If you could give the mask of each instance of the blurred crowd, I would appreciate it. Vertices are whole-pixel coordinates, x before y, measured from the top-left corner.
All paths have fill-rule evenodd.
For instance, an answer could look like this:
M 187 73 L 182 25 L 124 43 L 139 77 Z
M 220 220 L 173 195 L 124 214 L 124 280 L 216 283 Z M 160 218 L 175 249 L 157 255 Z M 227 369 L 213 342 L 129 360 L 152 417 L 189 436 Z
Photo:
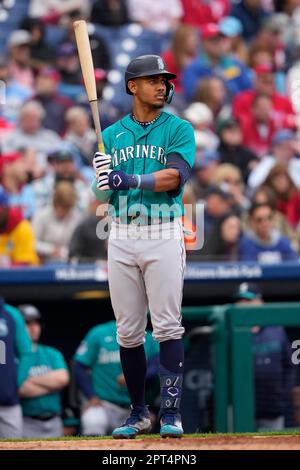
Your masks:
M 195 129 L 197 152 L 193 175 L 184 193 L 184 203 L 194 205 L 194 218 L 187 224 L 192 226 L 202 220 L 196 213 L 204 213 L 204 246 L 202 250 L 188 252 L 189 259 L 234 261 L 243 260 L 256 260 L 265 264 L 298 259 L 300 248 L 300 85 L 300 38 L 299 34 L 300 0 L 211 0 L 171 0 L 167 1 L 133 0 L 22 0 L 23 15 L 11 30 L 7 20 L 17 2 L 3 0 L 0 4 L 0 20 L 7 30 L 6 43 L 0 45 L 0 114 L 0 266 L 31 265 L 72 260 L 79 262 L 90 261 L 107 256 L 105 243 L 96 237 L 96 227 L 99 220 L 90 187 L 93 176 L 91 159 L 96 147 L 96 138 L 85 93 L 74 39 L 73 22 L 78 19 L 87 19 L 93 55 L 102 129 L 130 111 L 130 102 L 126 98 L 122 74 L 130 58 L 144 52 L 138 45 L 144 40 L 148 51 L 162 55 L 170 71 L 177 74 L 175 99 L 166 109 L 190 121 Z M 116 45 L 123 48 L 119 55 Z

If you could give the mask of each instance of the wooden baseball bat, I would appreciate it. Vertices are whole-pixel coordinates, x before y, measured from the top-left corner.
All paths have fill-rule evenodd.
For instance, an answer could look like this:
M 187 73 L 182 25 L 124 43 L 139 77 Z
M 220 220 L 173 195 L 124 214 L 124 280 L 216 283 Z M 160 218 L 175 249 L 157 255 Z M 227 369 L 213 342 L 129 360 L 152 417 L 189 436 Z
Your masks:
M 98 104 L 96 86 L 94 71 L 94 67 L 86 22 L 84 20 L 80 20 L 73 23 L 81 69 L 87 94 L 91 109 L 93 121 L 97 137 L 98 146 L 99 152 L 105 153 L 105 150 L 103 142 L 98 108 Z

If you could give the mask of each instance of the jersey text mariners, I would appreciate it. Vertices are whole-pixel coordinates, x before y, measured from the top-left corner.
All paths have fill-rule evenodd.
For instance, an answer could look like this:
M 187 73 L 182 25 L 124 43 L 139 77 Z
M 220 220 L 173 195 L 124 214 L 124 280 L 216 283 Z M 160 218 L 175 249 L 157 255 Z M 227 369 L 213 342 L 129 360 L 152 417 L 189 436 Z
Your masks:
M 112 156 L 112 163 L 111 167 L 115 170 L 122 170 L 129 174 L 148 174 L 162 170 L 167 167 L 168 155 L 176 153 L 192 167 L 194 163 L 195 147 L 194 131 L 190 123 L 176 116 L 166 112 L 162 112 L 158 119 L 152 124 L 148 126 L 142 126 L 134 121 L 130 115 L 125 116 L 124 118 L 103 131 L 103 136 L 106 152 Z M 178 195 L 173 196 L 167 192 L 155 192 L 148 190 L 131 189 L 127 191 L 106 191 L 110 194 L 109 203 L 114 207 L 116 216 L 122 216 L 124 211 L 129 210 L 131 216 L 130 208 L 134 207 L 137 213 L 141 205 L 147 212 L 148 216 L 156 217 L 162 215 L 166 215 L 171 206 L 174 217 L 179 217 L 183 214 L 182 197 L 183 188 Z M 97 196 L 95 180 L 92 187 Z

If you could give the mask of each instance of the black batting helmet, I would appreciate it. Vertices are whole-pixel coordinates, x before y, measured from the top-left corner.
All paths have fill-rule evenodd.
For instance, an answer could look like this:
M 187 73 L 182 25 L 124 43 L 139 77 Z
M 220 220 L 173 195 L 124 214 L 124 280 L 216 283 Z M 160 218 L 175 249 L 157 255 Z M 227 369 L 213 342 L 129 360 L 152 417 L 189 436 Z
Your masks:
M 174 85 L 168 81 L 177 77 L 176 75 L 167 71 L 166 65 L 161 57 L 157 55 L 144 55 L 138 57 L 134 59 L 129 63 L 125 72 L 125 81 L 126 91 L 128 94 L 132 94 L 128 87 L 128 82 L 134 78 L 157 75 L 164 75 L 166 78 L 167 91 L 165 101 L 170 104 L 174 91 Z

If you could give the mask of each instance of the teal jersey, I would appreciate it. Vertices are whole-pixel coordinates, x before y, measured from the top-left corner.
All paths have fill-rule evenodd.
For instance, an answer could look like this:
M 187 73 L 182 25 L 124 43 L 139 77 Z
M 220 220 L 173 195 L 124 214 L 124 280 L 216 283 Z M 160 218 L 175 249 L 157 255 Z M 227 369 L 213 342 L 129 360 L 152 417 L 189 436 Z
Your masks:
M 190 123 L 176 116 L 166 112 L 162 112 L 158 119 L 153 123 L 145 127 L 137 123 L 128 115 L 103 131 L 103 138 L 106 152 L 112 156 L 112 169 L 121 170 L 129 174 L 150 174 L 167 168 L 168 155 L 176 153 L 193 168 L 196 148 L 193 128 Z M 155 217 L 168 216 L 171 208 L 171 214 L 177 218 L 183 215 L 182 195 L 183 187 L 178 195 L 173 196 L 165 192 L 154 192 L 149 190 L 131 189 L 127 191 L 99 191 L 96 187 L 96 180 L 91 187 L 99 201 L 109 197 L 109 202 L 114 208 L 114 212 L 110 215 L 119 217 L 126 214 L 126 209 L 131 208 L 129 215 L 136 215 L 142 205 L 146 212 L 141 214 Z M 122 196 L 128 198 L 122 200 Z
M 127 389 L 125 386 L 119 384 L 117 380 L 119 376 L 123 374 L 122 368 L 120 360 L 119 347 L 116 338 L 116 325 L 115 320 L 98 326 L 91 329 L 80 345 L 74 357 L 75 360 L 91 369 L 93 387 L 96 394 L 99 398 L 113 403 L 125 405 L 130 405 L 130 400 Z M 151 334 L 146 332 L 145 349 L 147 360 L 159 353 L 158 343 L 154 341 Z
M 32 345 L 29 335 L 28 335 L 25 322 L 20 312 L 15 308 L 8 304 L 4 304 L 4 308 L 10 315 L 13 319 L 15 328 L 14 345 L 14 349 L 16 357 L 21 360 L 23 356 L 31 353 L 31 349 Z
M 22 363 L 27 356 L 31 354 L 31 341 L 28 334 L 24 320 L 19 311 L 13 307 L 4 303 L 4 299 L 0 297 L 0 406 L 13 406 L 19 403 L 17 380 L 17 370 L 18 364 Z
M 67 369 L 66 363 L 61 353 L 57 350 L 51 347 L 38 344 L 31 354 L 19 365 L 18 376 L 19 387 L 27 379 L 31 377 L 43 376 L 52 371 L 62 369 Z M 54 392 L 38 397 L 21 399 L 21 403 L 24 416 L 39 416 L 45 413 L 50 413 L 61 414 L 61 405 L 60 392 Z

